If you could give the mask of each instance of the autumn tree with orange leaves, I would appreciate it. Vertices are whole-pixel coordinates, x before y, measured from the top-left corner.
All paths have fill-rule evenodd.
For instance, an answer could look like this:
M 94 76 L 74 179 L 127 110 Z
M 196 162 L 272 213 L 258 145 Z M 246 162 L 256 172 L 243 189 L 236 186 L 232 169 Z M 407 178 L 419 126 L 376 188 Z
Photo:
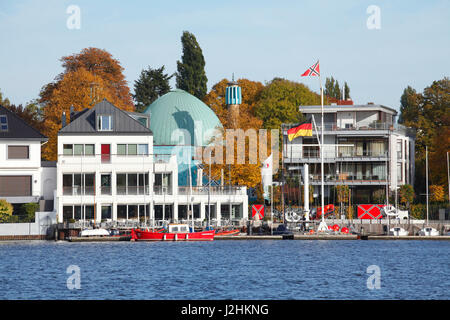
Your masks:
M 224 179 L 227 183 L 231 178 L 231 184 L 236 185 L 245 185 L 249 187 L 254 187 L 261 182 L 261 177 L 260 170 L 261 164 L 258 158 L 256 164 L 249 161 L 251 154 L 258 151 L 255 144 L 250 145 L 247 137 L 245 143 L 245 153 L 244 157 L 245 163 L 238 164 L 238 157 L 243 156 L 238 153 L 237 143 L 234 144 L 234 162 L 230 165 L 226 164 L 226 150 L 223 150 L 222 159 L 222 163 L 214 164 L 214 159 L 218 157 L 213 152 L 211 170 L 213 178 L 217 180 L 221 178 L 222 169 L 224 174 Z M 239 107 L 239 117 L 238 128 L 243 130 L 254 129 L 257 133 L 262 127 L 263 122 L 254 115 L 254 108 L 264 87 L 262 83 L 240 78 L 237 83 L 242 89 L 242 103 Z M 229 120 L 227 107 L 225 99 L 225 95 L 229 80 L 224 79 L 213 86 L 210 92 L 205 96 L 204 101 L 216 114 L 224 127 L 222 134 L 224 141 L 226 138 L 226 129 L 233 129 L 232 125 Z M 203 151 L 203 161 L 206 167 L 205 171 L 209 170 L 209 150 Z M 221 140 L 215 143 L 221 143 Z
M 57 160 L 57 134 L 61 127 L 61 121 L 62 113 L 65 112 L 67 116 L 67 121 L 70 122 L 70 107 L 73 106 L 75 111 L 80 111 L 86 108 L 92 108 L 96 104 L 106 98 L 110 102 L 119 108 L 128 111 L 134 111 L 134 107 L 131 94 L 123 74 L 123 68 L 118 60 L 114 59 L 111 54 L 104 50 L 96 48 L 85 48 L 78 54 L 62 57 L 61 60 L 64 71 L 56 77 L 54 82 L 49 83 L 41 89 L 39 102 L 42 107 L 42 111 L 44 119 L 44 128 L 43 132 L 49 139 L 48 143 L 42 147 L 42 158 L 49 160 Z

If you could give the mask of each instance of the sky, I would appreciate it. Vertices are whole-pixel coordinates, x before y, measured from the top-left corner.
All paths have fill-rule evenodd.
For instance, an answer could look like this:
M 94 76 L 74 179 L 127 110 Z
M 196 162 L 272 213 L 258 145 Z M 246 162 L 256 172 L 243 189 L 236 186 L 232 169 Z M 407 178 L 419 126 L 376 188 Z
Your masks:
M 319 59 L 322 78 L 333 76 L 342 85 L 346 81 L 350 88 L 350 94 L 356 105 L 371 102 L 399 109 L 401 94 L 408 85 L 420 92 L 434 81 L 450 76 L 450 0 L 414 1 L 355 1 L 351 0 L 331 1 L 215 0 L 166 1 L 73 0 L 69 1 L 53 0 L 0 0 L 0 90 L 13 104 L 24 104 L 38 97 L 41 88 L 62 72 L 61 57 L 80 52 L 84 47 L 104 48 L 120 61 L 131 90 L 142 69 L 149 67 L 158 68 L 164 64 L 168 73 L 176 73 L 176 61 L 182 59 L 181 34 L 186 30 L 194 34 L 202 49 L 206 64 L 205 70 L 208 78 L 208 89 L 224 78 L 244 78 L 265 83 L 276 77 L 280 77 L 305 84 L 313 91 L 319 92 L 320 88 L 318 78 L 299 76 Z M 80 29 L 68 28 L 67 21 L 71 22 L 74 14 L 66 9 L 75 4 L 80 10 Z M 379 14 L 371 10 L 371 6 L 379 7 Z M 175 79 L 170 84 L 175 88 Z

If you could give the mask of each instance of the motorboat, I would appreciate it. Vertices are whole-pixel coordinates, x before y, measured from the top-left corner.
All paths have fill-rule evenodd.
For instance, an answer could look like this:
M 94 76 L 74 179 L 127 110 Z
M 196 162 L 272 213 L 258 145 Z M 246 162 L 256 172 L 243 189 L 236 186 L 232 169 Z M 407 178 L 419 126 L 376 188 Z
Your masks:
M 210 241 L 214 240 L 215 230 L 202 231 L 196 232 L 191 232 L 188 224 L 169 224 L 167 229 L 162 232 L 158 231 L 153 231 L 138 229 L 131 229 L 131 240 L 144 241 Z
M 392 217 L 400 219 L 408 219 L 409 215 L 408 211 L 402 210 L 400 210 L 391 205 L 385 205 L 387 206 L 383 206 L 382 209 L 387 217 Z
M 408 236 L 409 234 L 409 232 L 404 229 L 400 227 L 394 227 L 389 230 L 389 235 L 398 236 Z
M 419 231 L 419 235 L 422 236 L 440 236 L 439 231 L 438 231 L 434 228 L 430 227 L 425 227 Z
M 101 228 L 97 228 L 99 229 L 86 229 L 81 231 L 80 233 L 80 237 L 96 237 L 109 236 L 111 235 L 109 231 L 105 229 Z

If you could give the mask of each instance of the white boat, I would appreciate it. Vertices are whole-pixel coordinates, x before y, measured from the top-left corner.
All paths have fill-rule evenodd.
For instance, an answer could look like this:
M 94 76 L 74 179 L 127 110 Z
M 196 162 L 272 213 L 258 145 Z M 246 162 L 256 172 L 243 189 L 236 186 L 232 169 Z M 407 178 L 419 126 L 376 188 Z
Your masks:
M 419 235 L 422 236 L 439 236 L 439 230 L 438 232 L 435 228 L 429 227 L 425 227 L 419 231 Z
M 398 236 L 408 236 L 409 234 L 409 232 L 404 229 L 400 227 L 394 227 L 390 229 L 389 234 L 389 235 Z
M 287 222 L 299 222 L 302 218 L 302 216 L 297 214 L 296 212 L 292 211 L 286 213 L 285 218 Z
M 382 208 L 387 217 L 394 217 L 400 219 L 408 219 L 409 215 L 408 211 L 400 210 L 399 210 L 392 205 L 390 205 L 388 204 Z
M 81 237 L 98 236 L 110 236 L 110 232 L 108 230 L 101 228 L 97 229 L 86 229 L 81 231 L 80 235 Z

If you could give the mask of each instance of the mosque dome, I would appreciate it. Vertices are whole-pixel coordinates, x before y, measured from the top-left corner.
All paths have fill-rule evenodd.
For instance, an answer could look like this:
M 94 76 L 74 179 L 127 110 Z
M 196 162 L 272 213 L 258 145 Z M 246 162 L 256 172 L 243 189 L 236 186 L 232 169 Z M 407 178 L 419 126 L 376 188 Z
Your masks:
M 211 138 L 214 134 L 215 129 L 222 128 L 222 124 L 212 109 L 196 97 L 183 90 L 176 89 L 160 97 L 147 107 L 144 113 L 150 115 L 150 128 L 153 133 L 154 145 L 174 145 L 178 144 L 179 135 L 183 132 L 189 132 L 189 136 L 185 135 L 186 145 L 197 146 L 207 146 Z

